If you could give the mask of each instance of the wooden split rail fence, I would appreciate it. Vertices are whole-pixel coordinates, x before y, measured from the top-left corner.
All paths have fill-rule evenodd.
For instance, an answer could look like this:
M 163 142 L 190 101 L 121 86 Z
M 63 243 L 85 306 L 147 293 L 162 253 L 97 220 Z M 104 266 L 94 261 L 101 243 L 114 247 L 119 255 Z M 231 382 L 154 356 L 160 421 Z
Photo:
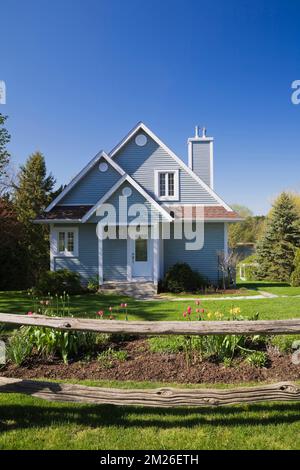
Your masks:
M 88 386 L 0 377 L 0 393 L 23 393 L 51 401 L 62 401 L 94 404 L 139 405 L 154 407 L 197 406 L 195 407 L 228 405 L 244 403 L 252 403 L 266 401 L 300 401 L 300 387 L 293 383 L 283 382 L 252 387 L 241 387 L 230 389 L 184 389 L 174 388 L 146 389 L 123 389 L 92 387 Z M 90 331 L 94 332 L 142 335 L 224 335 L 233 334 L 255 335 L 259 334 L 266 335 L 300 334 L 300 319 L 269 321 L 212 321 L 190 322 L 176 321 L 172 322 L 156 321 L 134 321 L 100 320 L 64 317 L 48 317 L 40 315 L 20 315 L 0 313 L 0 323 L 56 328 L 62 330 Z

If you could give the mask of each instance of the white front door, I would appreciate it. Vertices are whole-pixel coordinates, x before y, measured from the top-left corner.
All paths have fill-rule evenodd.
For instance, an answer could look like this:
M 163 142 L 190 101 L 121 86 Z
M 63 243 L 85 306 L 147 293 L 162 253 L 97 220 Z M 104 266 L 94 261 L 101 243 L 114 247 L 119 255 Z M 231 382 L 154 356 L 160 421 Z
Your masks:
M 135 240 L 130 240 L 131 248 L 132 274 L 133 279 L 142 279 L 153 280 L 153 243 L 152 239 L 148 239 L 139 237 Z

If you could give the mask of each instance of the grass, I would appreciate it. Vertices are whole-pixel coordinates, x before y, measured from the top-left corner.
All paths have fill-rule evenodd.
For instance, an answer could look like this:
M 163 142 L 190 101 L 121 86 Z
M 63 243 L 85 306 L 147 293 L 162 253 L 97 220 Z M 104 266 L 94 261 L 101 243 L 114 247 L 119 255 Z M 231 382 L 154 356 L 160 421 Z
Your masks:
M 138 301 L 130 298 L 126 298 L 119 295 L 105 294 L 90 294 L 71 297 L 71 314 L 80 317 L 86 317 L 97 318 L 96 312 L 103 309 L 108 314 L 109 305 L 113 307 L 113 312 L 118 319 L 124 319 L 125 315 L 119 308 L 120 302 L 128 302 L 128 312 L 129 320 L 147 320 L 156 321 L 183 320 L 182 313 L 189 304 L 194 308 L 193 301 L 181 301 L 177 303 L 176 301 Z M 240 307 L 242 316 L 252 316 L 258 311 L 260 315 L 260 319 L 275 319 L 300 318 L 300 298 L 290 296 L 286 297 L 259 299 L 219 300 L 209 300 L 201 302 L 201 308 L 213 311 L 227 312 L 233 307 Z M 11 313 L 25 314 L 32 309 L 31 301 L 25 292 L 0 292 L 0 312 Z
M 259 294 L 260 293 L 255 290 L 250 288 L 249 289 L 242 286 L 240 287 L 238 286 L 237 290 L 235 290 L 231 293 L 213 292 L 201 294 L 181 293 L 177 294 L 171 293 L 163 293 L 159 294 L 159 296 L 162 300 L 165 298 L 190 298 L 195 299 L 208 298 L 213 297 L 211 298 L 225 297 L 229 297 L 250 296 L 254 296 Z
M 249 289 L 257 293 L 261 290 L 269 293 L 277 295 L 290 296 L 295 296 L 300 295 L 300 287 L 293 287 L 286 283 L 282 282 L 262 281 L 249 281 L 245 282 L 239 281 L 238 286 L 240 288 Z
M 93 449 L 97 450 L 154 449 L 164 450 L 173 449 L 185 450 L 216 449 L 300 449 L 300 405 L 295 403 L 283 404 L 276 403 L 272 404 L 240 405 L 216 409 L 211 407 L 203 408 L 154 409 L 142 407 L 121 407 L 106 405 L 90 406 L 90 405 L 51 403 L 36 398 L 14 394 L 2 394 L 0 398 L 0 449 Z M 128 388 L 144 388 L 162 385 L 145 383 L 141 384 L 125 383 L 120 386 Z M 121 385 L 115 382 L 95 382 L 91 384 L 115 387 Z
M 14 394 L 0 394 L 0 449 L 180 449 L 300 449 L 300 403 L 243 405 L 219 408 L 193 409 L 182 408 L 176 409 L 156 409 L 132 407 L 125 408 L 106 405 L 96 406 L 73 404 L 49 403 L 36 398 Z M 111 294 L 96 295 L 75 296 L 71 300 L 71 313 L 77 316 L 95 317 L 98 310 L 103 309 L 107 312 L 110 305 L 116 311 L 120 303 L 128 301 L 129 319 L 146 320 L 166 320 L 183 319 L 182 312 L 188 302 L 164 301 L 138 301 Z M 300 317 L 300 298 L 290 296 L 270 299 L 229 301 L 202 301 L 202 307 L 206 310 L 228 311 L 232 307 L 240 307 L 242 315 L 249 316 L 259 311 L 261 319 L 279 319 Z M 0 292 L 0 311 L 23 314 L 32 309 L 31 302 L 25 292 Z M 161 384 L 135 383 L 98 382 L 92 385 L 139 388 L 159 386 Z M 289 289 L 287 286 L 272 286 L 268 287 Z

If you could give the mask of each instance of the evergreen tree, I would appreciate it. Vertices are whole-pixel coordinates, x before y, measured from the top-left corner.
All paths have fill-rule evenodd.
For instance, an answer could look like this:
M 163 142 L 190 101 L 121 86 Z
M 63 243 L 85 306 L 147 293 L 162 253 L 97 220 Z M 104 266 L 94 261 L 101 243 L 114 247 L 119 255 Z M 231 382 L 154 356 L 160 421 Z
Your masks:
M 263 235 L 258 245 L 257 252 L 257 261 L 259 265 L 257 272 L 258 278 L 267 278 L 272 280 L 285 281 L 289 281 L 293 266 L 296 248 L 300 246 L 300 228 L 299 217 L 292 199 L 287 193 L 283 192 L 274 203 Z
M 0 113 L 0 181 L 2 178 L 4 174 L 5 176 L 5 171 L 7 166 L 9 162 L 10 155 L 6 148 L 7 145 L 10 141 L 10 136 L 7 130 L 3 126 L 7 118 L 7 116 L 5 116 Z
M 49 268 L 49 230 L 47 226 L 36 224 L 32 222 L 36 217 L 50 202 L 52 198 L 52 192 L 55 181 L 51 174 L 47 176 L 46 166 L 44 157 L 40 152 L 36 152 L 29 157 L 24 165 L 20 167 L 17 184 L 14 195 L 14 204 L 18 219 L 22 223 L 24 234 L 23 238 L 26 245 L 27 259 L 26 268 L 27 266 L 27 283 L 29 286 L 34 283 L 42 271 Z

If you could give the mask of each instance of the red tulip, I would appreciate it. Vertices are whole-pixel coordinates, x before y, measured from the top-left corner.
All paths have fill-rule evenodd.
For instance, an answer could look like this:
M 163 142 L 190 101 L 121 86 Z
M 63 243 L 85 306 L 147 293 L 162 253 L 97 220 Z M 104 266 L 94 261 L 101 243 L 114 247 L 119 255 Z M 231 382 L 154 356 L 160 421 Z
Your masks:
M 203 313 L 206 311 L 203 309 L 201 309 L 200 312 Z
M 98 311 L 97 314 L 101 317 L 103 317 L 104 313 L 102 310 Z
M 192 312 L 192 308 L 189 306 L 188 305 L 187 312 L 189 316 Z
M 185 312 L 183 312 L 183 317 L 186 317 L 187 315 L 187 313 Z

